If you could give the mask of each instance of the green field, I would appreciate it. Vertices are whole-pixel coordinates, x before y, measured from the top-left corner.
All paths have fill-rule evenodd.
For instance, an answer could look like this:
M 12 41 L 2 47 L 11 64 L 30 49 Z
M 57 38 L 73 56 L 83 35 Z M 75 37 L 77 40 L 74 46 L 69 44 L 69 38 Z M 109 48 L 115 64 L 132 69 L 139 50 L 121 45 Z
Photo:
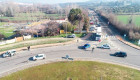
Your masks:
M 0 78 L 0 80 L 140 80 L 140 71 L 124 67 L 116 65 L 109 64 L 105 63 L 96 62 L 88 61 L 75 61 L 77 62 L 71 61 L 73 62 L 60 62 L 56 63 L 46 64 L 43 65 L 30 68 L 17 72 L 2 78 Z
M 132 15 L 118 15 L 117 18 L 121 21 L 126 24 L 128 24 L 129 20 L 131 16 Z M 134 23 L 135 24 L 137 25 L 135 26 L 140 26 L 140 15 L 133 15 L 132 19 Z
M 16 29 L 11 26 L 2 26 L 7 23 L 0 23 L 0 34 L 2 34 L 6 37 L 7 37 L 11 36 L 16 33 L 13 32 L 14 29 Z
M 37 13 L 19 13 L 14 15 L 14 17 L 0 17 L 0 19 L 6 19 L 12 21 L 20 21 L 33 20 L 37 20 L 41 18 L 44 18 L 42 19 L 47 18 L 52 18 L 53 17 L 55 19 L 59 19 L 57 18 L 61 17 L 61 15 L 59 14 L 47 14 L 39 12 L 35 12 Z M 62 14 L 62 16 L 63 17 L 66 15 Z

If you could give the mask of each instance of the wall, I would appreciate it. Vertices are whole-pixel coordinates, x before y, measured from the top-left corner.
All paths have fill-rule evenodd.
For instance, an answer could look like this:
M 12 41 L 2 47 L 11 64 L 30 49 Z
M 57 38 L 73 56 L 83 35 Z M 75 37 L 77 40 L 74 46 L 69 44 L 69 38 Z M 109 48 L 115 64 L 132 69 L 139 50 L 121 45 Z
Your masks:
M 8 40 L 2 41 L 0 41 L 0 45 L 3 45 L 13 43 L 21 41 L 26 40 L 31 38 L 31 35 L 27 35 L 29 36 L 17 37 L 15 37 L 15 39 Z
M 27 35 L 29 36 L 23 36 L 23 38 L 24 40 L 31 39 L 31 35 Z

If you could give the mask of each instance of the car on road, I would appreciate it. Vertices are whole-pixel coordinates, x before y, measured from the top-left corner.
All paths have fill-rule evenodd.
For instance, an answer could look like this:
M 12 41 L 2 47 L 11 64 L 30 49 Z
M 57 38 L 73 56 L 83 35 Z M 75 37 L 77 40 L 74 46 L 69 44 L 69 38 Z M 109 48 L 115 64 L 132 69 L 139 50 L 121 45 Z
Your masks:
M 38 54 L 32 58 L 34 61 L 44 59 L 46 59 L 46 55 L 44 54 Z
M 75 38 L 77 36 L 74 34 L 70 35 L 68 35 L 67 38 Z
M 92 45 L 89 44 L 85 44 L 83 47 L 83 49 L 91 48 L 89 47 Z
M 103 44 L 105 45 L 100 46 L 100 48 L 105 49 L 110 49 L 110 46 L 107 44 Z
M 113 54 L 114 56 L 119 57 L 127 57 L 127 53 L 125 52 L 119 51 L 121 52 L 117 52 Z
M 7 57 L 11 57 L 15 55 L 16 54 L 16 50 L 10 50 L 8 51 L 3 54 L 2 55 L 3 58 Z

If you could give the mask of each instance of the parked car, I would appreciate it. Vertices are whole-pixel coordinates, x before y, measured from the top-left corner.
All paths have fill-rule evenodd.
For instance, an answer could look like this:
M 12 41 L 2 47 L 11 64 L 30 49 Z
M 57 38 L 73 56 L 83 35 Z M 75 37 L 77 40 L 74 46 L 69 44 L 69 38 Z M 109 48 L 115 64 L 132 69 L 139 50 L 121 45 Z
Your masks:
M 15 55 L 16 54 L 16 50 L 10 50 L 5 53 L 3 54 L 2 55 L 3 58 L 7 57 L 11 57 Z
M 105 49 L 110 49 L 110 46 L 107 44 L 103 44 L 105 45 L 100 46 L 100 48 Z
M 46 58 L 46 55 L 44 54 L 37 54 L 37 55 L 33 57 L 33 59 L 34 61 L 44 59 Z
M 85 44 L 83 47 L 83 49 L 91 48 L 89 47 L 92 45 L 89 44 Z
M 68 35 L 67 38 L 75 38 L 77 36 L 74 34 L 70 35 Z
M 127 53 L 125 52 L 120 52 L 122 51 L 114 53 L 114 56 L 121 57 L 127 57 Z

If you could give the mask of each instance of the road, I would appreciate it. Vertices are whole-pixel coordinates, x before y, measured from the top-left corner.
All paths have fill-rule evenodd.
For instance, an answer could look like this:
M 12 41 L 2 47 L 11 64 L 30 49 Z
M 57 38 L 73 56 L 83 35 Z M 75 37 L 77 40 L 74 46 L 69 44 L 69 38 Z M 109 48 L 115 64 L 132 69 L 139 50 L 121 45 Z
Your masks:
M 102 39 L 105 40 L 105 37 L 103 37 L 107 34 L 108 35 L 108 39 L 107 42 L 111 45 L 111 49 L 110 50 L 106 49 L 102 49 L 96 48 L 95 49 L 92 53 L 92 49 L 90 48 L 86 50 L 83 50 L 78 47 L 85 45 L 84 44 L 88 43 L 92 45 L 99 44 L 99 42 L 87 40 L 84 40 L 78 43 L 69 44 L 69 45 L 58 46 L 48 47 L 33 49 L 30 50 L 32 51 L 23 51 L 17 52 L 17 55 L 12 57 L 2 58 L 0 56 L 0 76 L 1 76 L 5 73 L 6 73 L 11 70 L 15 68 L 20 67 L 26 64 L 34 63 L 38 63 L 40 61 L 30 61 L 29 58 L 34 56 L 40 53 L 42 53 L 46 54 L 46 60 L 42 60 L 42 61 L 46 61 L 52 59 L 63 59 L 60 57 L 66 56 L 64 55 L 69 55 L 71 57 L 75 59 L 77 58 L 98 59 L 105 60 L 110 62 L 117 63 L 130 66 L 135 67 L 140 69 L 140 50 L 135 49 L 129 46 L 124 44 L 118 40 L 117 39 L 115 36 L 116 35 L 104 22 L 100 22 L 102 23 L 103 35 Z M 127 52 L 128 56 L 129 57 L 123 58 L 111 56 L 109 55 L 115 53 L 117 51 L 123 51 Z

